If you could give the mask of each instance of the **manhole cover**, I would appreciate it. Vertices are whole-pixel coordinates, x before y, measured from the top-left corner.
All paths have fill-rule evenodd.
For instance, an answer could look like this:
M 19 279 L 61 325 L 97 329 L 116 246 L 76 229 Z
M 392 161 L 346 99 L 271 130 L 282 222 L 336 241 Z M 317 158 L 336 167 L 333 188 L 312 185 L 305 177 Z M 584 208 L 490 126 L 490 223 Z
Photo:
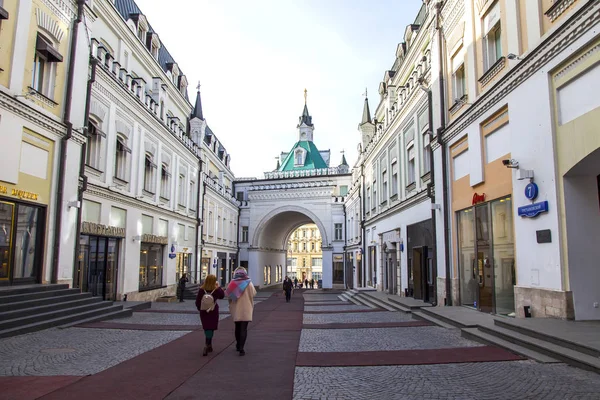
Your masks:
M 45 349 L 41 350 L 42 353 L 53 354 L 60 354 L 76 352 L 76 349 L 68 348 L 52 348 L 50 349 Z

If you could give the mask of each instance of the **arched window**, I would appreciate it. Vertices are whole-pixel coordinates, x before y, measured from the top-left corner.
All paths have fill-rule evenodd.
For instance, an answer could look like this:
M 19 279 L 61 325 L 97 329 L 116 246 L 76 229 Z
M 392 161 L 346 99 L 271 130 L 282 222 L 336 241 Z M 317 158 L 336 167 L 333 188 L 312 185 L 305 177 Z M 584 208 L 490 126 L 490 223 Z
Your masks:
M 299 149 L 295 151 L 295 165 L 304 165 L 304 162 L 303 151 Z

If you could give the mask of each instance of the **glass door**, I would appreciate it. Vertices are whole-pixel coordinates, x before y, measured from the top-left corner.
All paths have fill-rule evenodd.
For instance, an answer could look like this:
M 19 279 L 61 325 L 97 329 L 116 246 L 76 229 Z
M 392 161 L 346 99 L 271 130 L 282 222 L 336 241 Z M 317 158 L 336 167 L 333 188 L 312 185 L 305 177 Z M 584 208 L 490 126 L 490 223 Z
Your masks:
M 12 245 L 12 240 L 14 212 L 15 205 L 11 203 L 0 202 L 0 281 L 8 281 L 10 278 L 10 272 Z
M 478 284 L 479 287 L 477 308 L 481 311 L 491 313 L 493 312 L 494 280 L 493 282 L 493 268 L 491 254 L 490 231 L 490 221 L 488 204 L 486 204 L 475 208 L 475 223 L 476 233 L 477 255 L 476 263 Z
M 107 248 L 106 267 L 105 274 L 106 280 L 104 283 L 104 299 L 113 301 L 116 300 L 117 290 L 116 284 L 117 280 L 118 262 L 117 264 L 118 257 L 119 241 L 115 238 L 111 238 L 107 240 Z
M 512 202 L 510 197 L 491 203 L 493 251 L 494 285 L 494 298 L 495 312 L 499 314 L 513 316 L 515 311 L 514 302 L 514 287 L 516 283 L 514 248 L 513 219 L 512 214 Z
M 38 229 L 38 223 L 40 211 L 39 207 L 35 207 L 19 204 L 17 207 L 17 216 L 14 247 L 13 279 L 21 279 L 36 280 L 39 272 L 36 261 L 37 256 L 36 247 L 41 249 L 41 246 L 37 246 L 39 238 Z
M 81 288 L 82 292 L 90 292 L 94 296 L 100 296 L 105 300 L 116 301 L 118 273 L 118 262 L 119 240 L 120 239 L 82 235 L 80 241 L 80 246 L 77 273 L 75 277 L 75 286 Z

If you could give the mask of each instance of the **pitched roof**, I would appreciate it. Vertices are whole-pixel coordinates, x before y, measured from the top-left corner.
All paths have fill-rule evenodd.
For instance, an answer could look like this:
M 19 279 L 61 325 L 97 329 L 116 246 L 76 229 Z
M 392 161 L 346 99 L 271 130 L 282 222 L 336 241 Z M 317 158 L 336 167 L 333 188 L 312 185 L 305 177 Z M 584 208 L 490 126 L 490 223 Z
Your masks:
M 328 168 L 328 166 L 323 159 L 319 151 L 312 141 L 300 141 L 295 143 L 295 144 L 283 162 L 278 170 L 279 171 L 307 170 Z M 301 148 L 306 151 L 306 155 L 303 166 L 295 166 L 295 161 L 294 156 L 296 148 Z
M 363 109 L 363 113 L 362 117 L 361 124 L 368 123 L 366 122 L 370 123 L 372 122 L 370 112 L 368 101 L 368 98 L 365 98 L 364 108 Z
M 299 117 L 299 122 L 298 127 L 304 123 L 305 124 L 312 127 L 313 126 L 312 122 L 312 118 L 309 114 L 306 103 L 305 103 L 302 115 L 303 116 Z
M 344 153 L 342 156 L 342 160 L 340 164 L 340 166 L 348 166 L 348 164 L 346 160 Z
M 194 108 L 192 112 L 191 118 L 199 118 L 200 120 L 204 120 L 202 108 L 201 97 L 200 91 L 198 89 Z

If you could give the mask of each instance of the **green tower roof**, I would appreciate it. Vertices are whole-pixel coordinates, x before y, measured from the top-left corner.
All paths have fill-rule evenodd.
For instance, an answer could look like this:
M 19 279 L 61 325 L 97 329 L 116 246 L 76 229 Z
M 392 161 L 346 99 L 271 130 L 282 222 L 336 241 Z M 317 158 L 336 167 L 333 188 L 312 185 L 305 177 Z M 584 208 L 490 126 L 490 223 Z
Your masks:
M 298 141 L 293 147 L 281 165 L 278 171 L 282 172 L 283 171 L 306 170 L 328 168 L 319 151 L 312 141 Z M 303 165 L 295 165 L 295 160 L 294 155 L 297 148 L 303 148 L 306 152 L 306 156 Z

